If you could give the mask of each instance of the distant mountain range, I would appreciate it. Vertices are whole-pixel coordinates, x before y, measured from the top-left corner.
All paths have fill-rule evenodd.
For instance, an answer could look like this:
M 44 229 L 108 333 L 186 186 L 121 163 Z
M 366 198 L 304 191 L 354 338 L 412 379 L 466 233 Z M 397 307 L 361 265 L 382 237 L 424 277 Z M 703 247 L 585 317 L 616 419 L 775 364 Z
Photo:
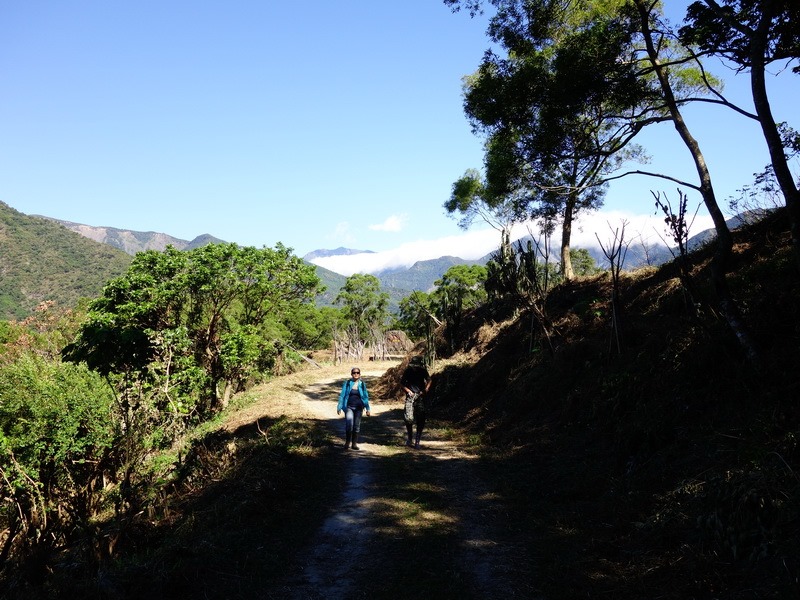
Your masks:
M 98 296 L 107 281 L 126 272 L 132 255 L 145 250 L 164 250 L 168 244 L 181 250 L 188 250 L 211 243 L 225 243 L 208 233 L 187 241 L 159 232 L 141 232 L 109 227 L 97 227 L 36 215 L 24 215 L 0 201 L 0 319 L 22 318 L 30 314 L 40 301 L 55 300 L 62 306 L 71 306 L 80 298 Z M 454 265 L 487 264 L 490 254 L 476 260 L 466 260 L 451 256 L 419 261 L 407 268 L 399 268 L 376 274 L 382 288 L 390 297 L 390 310 L 396 311 L 401 300 L 415 290 L 430 291 L 446 271 Z M 647 247 L 633 243 L 629 246 L 624 267 L 630 269 L 646 264 L 657 265 L 672 259 L 669 249 L 662 245 Z M 326 289 L 318 298 L 318 304 L 331 305 L 348 278 L 315 264 L 317 273 Z M 320 249 L 307 254 L 302 258 L 311 264 L 317 258 L 371 252 L 340 247 L 332 250 Z M 689 247 L 693 248 L 714 238 L 714 230 L 708 230 L 690 238 Z M 598 246 L 587 249 L 599 266 L 607 267 L 607 260 Z M 753 216 L 740 214 L 727 222 L 732 229 Z
M 390 294 L 390 305 L 395 310 L 401 300 L 415 290 L 430 292 L 434 287 L 434 283 L 451 267 L 462 264 L 467 265 L 480 264 L 485 265 L 491 258 L 493 252 L 475 260 L 467 260 L 451 256 L 447 256 L 415 262 L 411 267 L 386 270 L 375 274 L 381 283 L 381 289 Z M 626 271 L 648 265 L 657 266 L 674 259 L 672 252 L 665 244 L 653 244 L 645 245 L 634 240 L 629 243 L 623 266 Z M 317 272 L 328 289 L 324 296 L 323 303 L 332 303 L 338 291 L 344 284 L 346 277 L 317 265 Z M 367 251 L 344 248 L 316 250 L 305 255 L 302 259 L 311 262 L 317 258 L 358 254 L 372 251 Z M 690 251 L 713 240 L 716 234 L 712 228 L 692 236 L 688 241 L 688 247 Z M 609 268 L 609 262 L 598 242 L 596 247 L 586 248 L 597 265 L 603 268 Z M 735 229 L 747 221 L 759 218 L 759 215 L 744 213 L 727 220 L 729 228 Z M 515 246 L 520 243 L 525 247 L 530 235 L 513 242 Z M 559 248 L 555 247 L 551 250 L 557 255 Z
M 357 250 L 340 247 L 332 250 L 322 249 L 313 251 L 307 254 L 303 258 L 308 262 L 312 262 L 318 258 L 326 258 L 332 256 L 350 255 L 368 253 L 375 253 L 368 250 Z
M 169 244 L 179 250 L 189 250 L 213 243 L 223 243 L 223 241 L 209 234 L 203 234 L 190 241 L 185 241 L 163 233 L 153 232 L 141 232 L 109 227 L 99 227 L 86 225 L 39 215 L 30 215 L 55 222 L 70 230 L 94 241 L 112 246 L 132 255 L 142 251 L 151 250 L 163 251 Z

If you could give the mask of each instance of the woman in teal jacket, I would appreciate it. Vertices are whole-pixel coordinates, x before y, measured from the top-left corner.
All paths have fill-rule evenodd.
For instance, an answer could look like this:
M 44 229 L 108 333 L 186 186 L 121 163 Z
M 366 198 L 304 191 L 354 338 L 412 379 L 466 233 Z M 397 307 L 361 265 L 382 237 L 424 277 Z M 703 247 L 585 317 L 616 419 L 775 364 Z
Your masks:
M 369 397 L 366 386 L 361 379 L 360 368 L 354 366 L 351 370 L 351 377 L 343 384 L 337 407 L 337 415 L 345 412 L 346 437 L 345 448 L 351 448 L 351 441 L 353 450 L 359 450 L 357 443 L 363 411 L 367 411 L 365 415 L 370 416 Z

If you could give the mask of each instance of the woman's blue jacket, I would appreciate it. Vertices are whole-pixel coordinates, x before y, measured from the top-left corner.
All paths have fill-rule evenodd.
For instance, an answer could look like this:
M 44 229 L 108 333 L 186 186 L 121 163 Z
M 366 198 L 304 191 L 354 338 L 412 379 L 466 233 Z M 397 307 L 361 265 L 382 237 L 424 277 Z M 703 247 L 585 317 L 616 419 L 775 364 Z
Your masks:
M 337 411 L 346 409 L 348 399 L 354 380 L 349 378 L 343 385 L 337 407 Z M 362 380 L 359 380 L 359 386 L 358 390 L 364 405 L 365 411 L 370 411 L 368 392 L 366 386 Z

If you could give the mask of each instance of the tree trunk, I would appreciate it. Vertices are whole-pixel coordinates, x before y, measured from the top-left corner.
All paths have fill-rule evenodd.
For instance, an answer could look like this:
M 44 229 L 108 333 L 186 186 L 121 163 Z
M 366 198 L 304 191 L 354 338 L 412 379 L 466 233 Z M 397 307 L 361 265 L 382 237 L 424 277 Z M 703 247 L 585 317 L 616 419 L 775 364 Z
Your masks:
M 653 33 L 650 26 L 651 3 L 646 0 L 635 0 L 641 19 L 641 29 L 649 58 L 659 82 L 667 106 L 676 130 L 691 153 L 700 181 L 699 189 L 705 205 L 714 223 L 717 236 L 715 253 L 711 263 L 711 276 L 720 312 L 748 358 L 753 363 L 757 363 L 757 354 L 755 346 L 741 316 L 740 310 L 731 293 L 726 278 L 732 250 L 732 236 L 716 200 L 710 174 L 697 140 L 692 136 L 683 118 L 672 90 L 667 71 L 660 62 L 658 52 L 653 41 Z
M 228 405 L 232 396 L 235 387 L 233 382 L 226 379 L 223 393 L 220 404 L 220 409 L 225 409 Z
M 569 281 L 574 279 L 574 273 L 570 253 L 572 228 L 574 216 L 574 212 L 577 201 L 577 191 L 571 191 L 567 198 L 564 213 L 564 218 L 562 228 L 562 235 L 560 252 L 561 256 L 561 268 L 564 279 Z
M 752 97 L 758 118 L 768 149 L 775 176 L 784 196 L 790 222 L 791 242 L 796 267 L 800 272 L 800 194 L 791 173 L 779 131 L 774 120 L 768 98 L 765 80 L 765 67 L 766 42 L 773 15 L 773 2 L 765 2 L 759 26 L 750 39 L 749 53 Z

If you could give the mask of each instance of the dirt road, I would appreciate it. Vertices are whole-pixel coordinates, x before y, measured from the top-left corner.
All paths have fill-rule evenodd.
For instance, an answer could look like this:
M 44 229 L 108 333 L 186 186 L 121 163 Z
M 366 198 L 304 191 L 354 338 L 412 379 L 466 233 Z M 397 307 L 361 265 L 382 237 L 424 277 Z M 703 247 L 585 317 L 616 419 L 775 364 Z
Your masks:
M 484 486 L 477 473 L 474 456 L 461 451 L 446 430 L 431 427 L 423 436 L 423 447 L 417 451 L 403 446 L 402 404 L 371 396 L 372 416 L 364 419 L 359 451 L 341 449 L 347 460 L 341 498 L 332 498 L 330 511 L 308 545 L 287 566 L 284 579 L 265 593 L 265 598 L 323 599 L 334 598 L 487 598 L 535 598 L 535 574 L 519 540 L 515 540 L 514 524 L 507 522 L 500 501 Z M 338 436 L 335 443 L 342 445 L 343 418 L 337 417 L 335 399 L 343 379 L 321 372 L 320 379 L 286 401 L 286 407 L 300 417 L 322 420 Z M 368 387 L 383 373 L 384 368 L 362 369 L 362 375 Z

